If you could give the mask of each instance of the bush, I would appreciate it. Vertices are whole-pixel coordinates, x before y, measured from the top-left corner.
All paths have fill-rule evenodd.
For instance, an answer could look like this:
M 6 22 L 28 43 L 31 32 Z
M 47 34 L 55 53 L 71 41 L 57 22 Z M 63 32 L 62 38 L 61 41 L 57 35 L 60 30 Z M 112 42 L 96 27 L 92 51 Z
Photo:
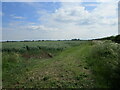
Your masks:
M 115 42 L 120 43 L 120 35 L 117 35 L 114 40 Z
M 94 45 L 90 51 L 90 54 L 89 54 L 87 62 L 88 64 L 91 68 L 93 72 L 93 73 L 96 77 L 96 81 L 100 82 L 98 83 L 98 87 L 117 87 L 120 82 L 120 81 L 117 80 L 119 80 L 120 78 L 120 71 L 119 66 L 120 68 L 120 62 L 118 58 L 119 54 L 118 56 L 119 53 L 118 53 L 120 50 L 120 45 L 112 42 L 110 41 L 105 41 L 100 43 L 100 40 L 95 46 Z M 119 81 L 117 83 L 116 85 L 116 80 Z

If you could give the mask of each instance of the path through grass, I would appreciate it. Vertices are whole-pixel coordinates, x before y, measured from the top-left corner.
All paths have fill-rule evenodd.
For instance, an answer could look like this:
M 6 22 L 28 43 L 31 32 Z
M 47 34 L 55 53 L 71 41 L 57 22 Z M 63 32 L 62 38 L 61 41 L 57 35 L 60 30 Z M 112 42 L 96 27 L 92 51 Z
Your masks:
M 106 43 L 100 42 L 96 42 L 88 41 L 85 43 L 86 42 L 70 47 L 58 52 L 56 50 L 57 54 L 51 58 L 50 57 L 44 58 L 46 57 L 39 58 L 34 55 L 33 55 L 29 58 L 25 58 L 19 53 L 11 53 L 13 57 L 11 58 L 9 52 L 7 55 L 9 56 L 4 56 L 4 60 L 3 67 L 4 65 L 3 72 L 3 76 L 4 74 L 3 81 L 3 87 L 8 88 L 6 87 L 15 88 L 107 88 L 111 87 L 112 83 L 116 85 L 114 80 L 111 79 L 117 79 L 114 77 L 118 76 L 117 78 L 119 78 L 119 69 L 118 68 L 120 64 L 118 64 L 117 56 L 118 52 L 116 51 L 120 49 L 119 45 L 116 44 L 111 42 L 104 42 Z M 12 64 L 11 64 L 7 61 L 6 63 L 5 60 L 9 60 L 13 60 Z M 17 64 L 13 61 L 17 61 L 18 60 L 19 61 Z M 107 74 L 108 73 L 112 75 L 111 76 Z M 48 54 L 49 49 L 46 53 Z M 108 77 L 110 78 L 106 78 L 106 76 Z M 54 48 L 53 51 L 54 53 Z

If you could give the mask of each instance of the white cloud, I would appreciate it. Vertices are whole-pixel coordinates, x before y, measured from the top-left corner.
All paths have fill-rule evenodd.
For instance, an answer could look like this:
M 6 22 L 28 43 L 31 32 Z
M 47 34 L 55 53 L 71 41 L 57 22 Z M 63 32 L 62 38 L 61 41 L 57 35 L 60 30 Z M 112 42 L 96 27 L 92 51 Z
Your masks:
M 118 2 L 120 0 L 2 0 L 2 2 Z
M 95 0 L 98 2 L 118 2 L 120 0 Z
M 19 27 L 20 33 L 17 33 L 17 30 L 15 30 L 15 32 L 13 34 L 17 35 L 19 34 L 25 38 L 30 38 L 30 37 L 40 39 L 71 39 L 76 38 L 85 39 L 89 39 L 103 37 L 114 35 L 116 35 L 118 32 L 117 7 L 117 3 L 103 2 L 99 4 L 97 4 L 96 8 L 92 11 L 90 12 L 87 10 L 85 8 L 81 3 L 67 3 L 63 2 L 65 3 L 61 3 L 61 7 L 55 10 L 55 12 L 51 13 L 44 12 L 38 11 L 37 12 L 40 16 L 40 18 L 39 19 L 41 24 L 29 23 L 31 22 L 26 23 L 26 25 L 24 26 L 19 23 L 15 26 L 17 27 L 12 29 L 16 29 L 19 28 L 16 26 L 20 25 Z M 25 28 L 25 32 L 28 34 L 28 37 L 27 36 L 27 35 L 22 35 L 22 30 L 23 32 Z M 27 31 L 29 28 L 30 32 Z M 15 23 L 10 23 L 13 24 Z M 11 26 L 13 26 L 12 24 Z M 12 33 L 10 34 L 12 35 Z
M 95 7 L 99 5 L 95 4 L 85 4 L 85 6 L 88 6 Z
M 63 5 L 53 13 L 51 14 L 48 13 L 44 15 L 44 16 L 39 19 L 42 21 L 43 21 L 43 25 L 48 26 L 49 26 L 60 29 L 61 31 L 57 37 L 57 38 L 60 37 L 68 38 L 66 37 L 77 38 L 92 38 L 103 37 L 112 35 L 116 35 L 118 30 L 117 9 L 117 3 L 105 2 L 103 2 L 98 5 L 97 6 L 92 12 L 87 11 L 84 6 L 83 6 L 79 3 L 64 3 L 60 4 Z
M 97 7 L 93 12 L 87 12 L 89 11 L 85 10 L 85 7 L 79 5 L 73 6 L 63 7 L 57 10 L 56 11 L 56 12 L 52 14 L 52 17 L 56 20 L 65 22 L 70 23 L 68 22 L 72 23 L 70 22 L 78 23 L 78 22 L 82 24 L 82 25 L 84 24 L 89 25 L 86 23 L 92 24 L 96 23 L 101 24 L 99 23 L 103 24 L 107 24 L 106 25 L 115 23 L 116 21 L 117 16 L 117 12 L 116 8 L 117 8 L 116 4 L 109 4 L 105 3 L 107 4 L 102 4 Z M 105 5 L 106 7 L 106 8 L 104 7 Z
M 87 18 L 89 14 L 85 9 L 84 7 L 78 6 L 74 6 L 73 8 L 71 7 L 61 8 L 57 10 L 56 11 L 52 16 L 53 16 L 55 20 L 63 21 L 64 22 L 68 21 L 69 22 L 74 22 L 75 20 L 75 22 L 79 20 L 82 20 L 85 19 L 83 20 L 87 19 Z
M 25 17 L 13 15 L 9 15 L 13 18 L 16 19 L 25 19 Z
M 49 31 L 58 30 L 58 28 L 44 27 L 46 26 L 40 25 L 31 25 L 33 26 L 28 26 L 28 29 L 39 30 L 48 30 Z
M 17 19 L 24 19 L 24 17 L 19 16 L 17 16 L 13 18 Z

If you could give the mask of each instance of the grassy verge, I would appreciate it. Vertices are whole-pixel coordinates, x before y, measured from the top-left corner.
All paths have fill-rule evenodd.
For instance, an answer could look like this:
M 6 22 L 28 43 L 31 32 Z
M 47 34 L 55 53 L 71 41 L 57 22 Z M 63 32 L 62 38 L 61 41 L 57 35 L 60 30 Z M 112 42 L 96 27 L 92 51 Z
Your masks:
M 96 82 L 96 87 L 103 88 L 118 88 L 120 84 L 120 82 L 118 81 L 120 78 L 120 70 L 119 68 L 120 64 L 119 57 L 120 45 L 116 43 L 114 43 L 110 41 L 106 41 L 100 42 L 101 41 L 97 42 L 96 43 L 91 49 L 86 60 L 88 64 L 91 69 L 94 76 L 94 78 Z

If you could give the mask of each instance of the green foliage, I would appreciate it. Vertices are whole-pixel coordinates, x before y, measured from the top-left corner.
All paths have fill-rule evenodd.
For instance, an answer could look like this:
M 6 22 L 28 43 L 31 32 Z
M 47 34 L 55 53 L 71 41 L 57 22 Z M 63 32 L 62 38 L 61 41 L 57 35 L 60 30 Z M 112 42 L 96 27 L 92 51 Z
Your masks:
M 117 36 L 112 36 L 103 38 L 97 39 L 95 40 L 109 40 L 113 41 L 117 43 L 120 43 L 120 35 L 115 35 Z
M 116 43 L 120 43 L 120 35 L 117 35 L 113 41 L 118 42 Z
M 95 78 L 97 82 L 97 86 L 100 87 L 113 87 L 111 88 L 118 87 L 113 85 L 116 85 L 119 81 L 120 84 L 119 80 L 117 83 L 115 81 L 120 78 L 119 73 L 116 73 L 119 72 L 120 72 L 119 68 L 118 70 L 119 67 L 119 63 L 118 65 L 119 61 L 118 58 L 119 54 L 118 51 L 120 51 L 120 45 L 109 41 L 103 41 L 105 42 L 98 41 L 96 45 L 95 44 L 93 48 L 92 46 L 89 56 L 87 58 L 87 62 L 88 64 L 91 68 L 95 76 Z M 115 72 L 116 70 L 118 71 L 116 72 Z M 116 80 L 114 79 L 115 77 L 116 79 Z M 114 84 L 113 82 L 114 80 Z
M 3 61 L 3 87 L 6 88 L 110 88 L 119 87 L 120 83 L 119 78 L 120 80 L 120 62 L 118 58 L 120 58 L 119 54 L 120 52 L 120 45 L 108 40 L 100 41 L 95 40 L 97 41 L 43 41 L 35 42 L 37 41 L 31 42 L 7 42 L 3 43 L 2 53 Z

